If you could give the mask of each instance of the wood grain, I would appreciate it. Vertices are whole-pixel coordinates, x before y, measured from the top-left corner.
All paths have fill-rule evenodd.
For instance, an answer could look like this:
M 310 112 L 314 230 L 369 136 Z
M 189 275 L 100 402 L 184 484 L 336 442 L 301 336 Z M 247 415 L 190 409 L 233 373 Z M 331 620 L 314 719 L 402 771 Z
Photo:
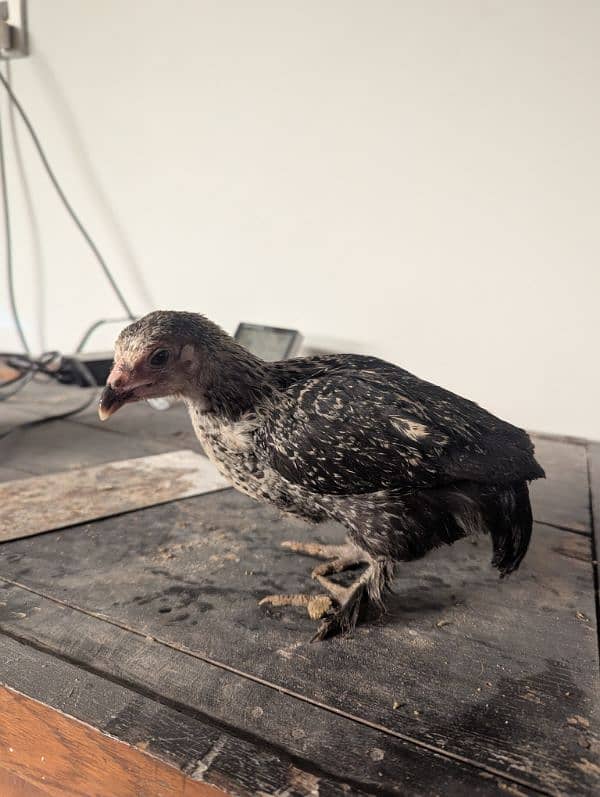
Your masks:
M 289 791 L 297 797 L 310 797 L 318 787 L 320 797 L 364 794 L 381 790 L 410 797 L 451 795 L 455 797 L 502 794 L 514 781 L 483 772 L 466 763 L 411 744 L 402 739 L 315 706 L 197 658 L 139 636 L 16 587 L 2 589 L 5 605 L 0 621 L 5 636 L 0 651 L 0 680 L 8 679 L 23 692 L 50 701 L 52 705 L 130 743 L 148 745 L 148 751 L 175 764 L 185 773 L 241 795 L 283 795 Z M 52 650 L 62 658 L 52 658 Z M 44 649 L 31 649 L 33 643 Z
M 559 527 L 589 533 L 591 529 L 586 449 L 585 445 L 566 441 L 534 437 L 536 457 L 546 472 L 546 479 L 537 480 L 531 483 L 530 488 L 534 518 L 539 522 L 543 522 Z
M 114 680 L 108 680 L 90 670 L 5 636 L 0 638 L 0 682 L 8 680 L 13 689 L 38 701 L 48 704 L 62 715 L 68 715 L 177 769 L 188 778 L 213 785 L 233 795 L 282 794 L 303 777 L 306 783 L 318 784 L 321 793 L 336 797 L 343 797 L 351 788 L 347 781 L 335 781 L 323 773 L 315 774 L 314 764 L 304 771 L 298 761 L 293 762 L 261 740 L 240 739 L 223 727 L 210 724 L 204 716 L 196 716 L 188 706 L 182 711 L 157 701 Z M 361 791 L 352 785 L 352 793 L 362 795 Z M 468 775 L 460 781 L 469 785 Z M 250 705 L 256 709 L 256 701 Z M 482 781 L 471 776 L 471 780 Z
M 0 484 L 0 542 L 29 536 L 83 522 L 225 488 L 228 484 L 205 457 L 191 451 L 181 450 L 152 456 L 118 461 L 99 466 L 26 479 Z
M 48 797 L 48 792 L 42 791 L 32 784 L 8 771 L 0 769 L 0 794 L 4 797 Z
M 224 699 L 219 681 L 206 690 L 208 673 L 199 678 L 186 656 L 212 664 L 296 697 L 251 724 L 260 737 L 290 749 L 288 720 L 298 699 L 376 727 L 395 737 L 469 760 L 488 771 L 501 772 L 552 794 L 586 794 L 597 782 L 594 754 L 579 744 L 586 728 L 572 728 L 568 718 L 578 715 L 594 729 L 599 705 L 590 538 L 537 525 L 531 550 L 518 574 L 501 582 L 489 565 L 489 540 L 453 545 L 403 569 L 385 619 L 360 628 L 352 638 L 342 638 L 320 645 L 308 643 L 315 626 L 298 609 L 267 613 L 256 604 L 266 592 L 311 589 L 308 574 L 313 561 L 277 549 L 284 538 L 314 539 L 316 531 L 282 520 L 277 514 L 232 491 L 187 500 L 4 546 L 0 572 L 7 578 L 161 643 L 140 654 L 125 630 L 122 642 L 115 631 L 100 637 L 72 623 L 66 610 L 44 607 L 43 618 L 13 597 L 1 625 L 89 664 L 101 658 L 103 671 L 128 678 L 173 699 L 188 701 L 209 716 L 248 732 L 234 703 Z M 346 773 L 360 757 L 310 730 L 319 726 L 298 717 L 293 726 L 303 729 L 310 761 L 335 761 Z M 340 529 L 320 526 L 317 536 L 325 542 L 334 541 Z
M 145 794 L 154 797 L 223 797 L 224 792 L 212 786 L 187 779 L 180 772 L 133 748 L 108 737 L 89 727 L 7 688 L 0 688 L 0 769 L 32 784 L 38 791 L 53 797 L 138 797 Z
M 314 561 L 278 549 L 285 538 L 339 540 L 340 528 L 296 525 L 230 491 L 156 507 L 1 546 L 0 629 L 0 679 L 131 744 L 148 742 L 150 753 L 189 775 L 221 733 L 227 738 L 222 751 L 205 773 L 212 785 L 232 784 L 239 794 L 313 794 L 317 777 L 320 796 L 381 791 L 416 797 L 531 793 L 528 787 L 551 795 L 591 795 L 599 791 L 597 656 L 586 451 L 582 442 L 542 438 L 536 440 L 538 456 L 550 478 L 531 489 L 537 523 L 531 549 L 520 571 L 501 583 L 489 566 L 489 540 L 462 543 L 402 568 L 386 617 L 346 638 L 319 645 L 308 644 L 314 626 L 300 610 L 264 611 L 256 603 L 267 592 L 316 590 L 308 575 Z M 43 473 L 180 448 L 189 427 L 181 407 L 161 414 L 142 406 L 100 428 L 91 412 L 74 421 L 57 422 L 0 443 L 1 465 Z M 46 411 L 44 397 L 34 389 L 19 406 L 18 413 Z M 72 389 L 52 394 L 58 409 L 74 397 Z

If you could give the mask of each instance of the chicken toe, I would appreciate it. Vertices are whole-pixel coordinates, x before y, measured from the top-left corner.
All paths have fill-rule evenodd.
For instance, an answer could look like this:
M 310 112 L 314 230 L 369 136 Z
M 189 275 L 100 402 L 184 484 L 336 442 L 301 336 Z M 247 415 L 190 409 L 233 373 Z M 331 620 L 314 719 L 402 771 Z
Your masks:
M 275 594 L 266 596 L 258 602 L 260 606 L 265 605 L 276 608 L 277 607 L 290 606 L 305 607 L 311 620 L 318 620 L 325 616 L 333 607 L 333 599 L 327 595 L 321 594 L 316 595 L 304 594 Z

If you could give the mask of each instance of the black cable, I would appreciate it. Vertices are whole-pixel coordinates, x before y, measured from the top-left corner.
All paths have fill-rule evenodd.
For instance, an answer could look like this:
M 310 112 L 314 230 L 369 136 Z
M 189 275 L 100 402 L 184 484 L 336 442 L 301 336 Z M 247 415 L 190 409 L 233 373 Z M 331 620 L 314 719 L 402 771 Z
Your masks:
M 4 147 L 4 138 L 2 128 L 2 118 L 0 114 L 0 180 L 2 197 L 3 213 L 3 221 L 5 236 L 5 251 L 8 287 L 9 302 L 15 326 L 19 337 L 25 351 L 28 355 L 30 351 L 17 308 L 14 285 L 14 268 L 12 248 L 12 233 L 9 206 L 9 200 Z
M 10 99 L 20 116 L 31 137 L 39 156 L 51 182 L 63 205 L 80 232 L 102 269 L 114 292 L 125 312 L 129 320 L 134 320 L 135 316 L 117 284 L 107 264 L 94 241 L 70 204 L 60 184 L 49 163 L 44 150 L 32 124 L 28 116 L 14 92 L 11 86 L 0 71 L 0 80 Z
M 96 380 L 85 364 L 74 358 L 66 358 L 57 351 L 48 351 L 36 358 L 29 355 L 0 352 L 0 361 L 5 363 L 8 367 L 17 372 L 17 376 L 12 377 L 5 381 L 0 383 L 0 401 L 6 400 L 17 392 L 20 387 L 8 393 L 1 393 L 4 389 L 22 380 L 26 382 L 36 379 L 44 378 L 69 383 L 74 382 L 82 386 L 98 386 Z
M 0 352 L 0 359 L 16 370 L 20 372 L 20 376 L 3 383 L 0 387 L 4 387 L 20 379 L 26 384 L 37 377 L 43 376 L 49 379 L 59 380 L 63 359 L 59 352 L 50 351 L 43 354 L 38 358 L 33 358 L 28 355 L 18 355 Z M 21 429 L 27 428 L 51 421 L 64 419 L 87 409 L 97 397 L 97 390 L 93 390 L 91 395 L 86 401 L 72 409 L 18 424 L 0 434 L 0 440 Z M 90 387 L 97 388 L 98 384 L 93 375 L 85 364 L 73 358 L 68 358 L 69 367 L 77 369 L 82 380 Z M 5 400 L 19 390 L 21 386 L 6 395 L 0 396 L 0 400 Z
M 9 302 L 14 323 L 25 352 L 29 355 L 30 351 L 17 308 L 14 285 L 14 271 L 12 241 L 12 232 L 10 216 L 8 187 L 4 146 L 4 139 L 2 127 L 2 117 L 0 113 L 0 177 L 3 211 L 3 222 L 5 237 L 5 252 Z M 0 384 L 2 391 L 0 395 L 0 401 L 5 400 L 16 394 L 31 381 L 33 375 L 18 370 L 16 376 L 9 379 Z M 12 386 L 7 392 L 6 388 Z
M 4 352 L 0 352 L 0 359 L 4 362 L 11 368 L 18 371 L 23 375 L 27 373 L 38 374 L 43 374 L 50 377 L 54 376 L 60 366 L 61 354 L 57 351 L 49 351 L 44 353 L 37 358 L 34 358 L 29 355 Z M 4 382 L 0 387 L 6 386 Z M 15 378 L 8 381 L 14 381 Z

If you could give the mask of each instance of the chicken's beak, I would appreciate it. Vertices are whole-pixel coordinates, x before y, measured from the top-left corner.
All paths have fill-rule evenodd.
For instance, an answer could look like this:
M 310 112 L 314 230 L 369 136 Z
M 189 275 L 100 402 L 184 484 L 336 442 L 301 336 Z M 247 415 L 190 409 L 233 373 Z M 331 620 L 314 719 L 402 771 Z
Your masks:
M 105 421 L 121 407 L 125 402 L 131 387 L 127 384 L 129 375 L 127 370 L 121 361 L 115 361 L 107 380 L 106 385 L 101 395 L 98 408 L 98 413 L 101 421 Z
M 137 375 L 129 368 L 118 360 L 114 365 L 107 379 L 106 385 L 101 395 L 98 410 L 100 420 L 105 421 L 126 403 L 139 400 L 137 393 L 140 389 L 148 387 L 148 380 Z
M 115 391 L 110 385 L 106 385 L 100 397 L 98 408 L 98 414 L 101 421 L 105 421 L 119 409 L 127 401 L 127 393 L 119 392 Z

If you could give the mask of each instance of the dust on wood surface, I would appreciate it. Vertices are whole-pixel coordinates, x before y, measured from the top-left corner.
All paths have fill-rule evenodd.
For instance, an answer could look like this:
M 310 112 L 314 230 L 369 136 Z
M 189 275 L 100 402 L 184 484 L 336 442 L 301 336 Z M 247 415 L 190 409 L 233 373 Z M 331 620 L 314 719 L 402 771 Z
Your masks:
M 182 450 L 146 457 L 118 461 L 99 466 L 35 477 L 0 484 L 0 542 L 29 536 L 83 522 L 225 488 L 227 483 L 206 458 L 192 451 Z
M 546 472 L 546 479 L 535 480 L 530 486 L 533 513 L 536 520 L 560 527 L 588 533 L 592 530 L 589 503 L 589 490 L 586 449 L 585 445 L 562 440 L 557 440 L 533 436 L 536 457 Z
M 207 783 L 223 786 L 226 780 L 231 793 L 275 795 L 286 793 L 307 797 L 318 790 L 319 796 L 369 793 L 382 790 L 409 797 L 427 795 L 489 795 L 514 786 L 514 781 L 420 746 L 394 735 L 315 705 L 237 673 L 47 599 L 17 586 L 1 587 L 0 623 L 9 643 L 0 650 L 0 681 L 8 677 L 17 689 L 38 699 L 51 699 L 52 706 L 175 764 L 183 771 Z M 312 789 L 290 788 L 303 771 Z M 50 656 L 53 649 L 62 657 L 54 659 Z
M 113 680 L 108 680 L 91 671 L 5 636 L 0 647 L 0 681 L 10 678 L 12 689 L 37 701 L 46 703 L 62 715 L 70 716 L 146 754 L 145 766 L 152 769 L 155 757 L 181 771 L 189 779 L 215 786 L 235 795 L 282 794 L 298 776 L 298 766 L 261 740 L 241 739 L 223 727 L 207 723 L 206 716 L 196 716 L 191 706 L 169 706 L 165 701 L 159 702 L 144 694 Z M 350 788 L 348 780 L 334 781 L 320 772 L 318 782 L 321 793 L 336 797 L 347 794 Z M 249 697 L 252 710 L 260 703 L 260 690 L 258 686 L 256 692 Z M 84 625 L 83 631 L 103 628 L 99 623 L 88 618 L 90 625 Z M 143 644 L 133 638 L 133 646 L 139 645 L 138 653 L 143 650 Z M 104 639 L 105 628 L 97 637 L 97 641 Z M 353 784 L 351 793 L 362 794 Z M 305 773 L 308 779 L 315 776 L 309 771 Z M 50 715 L 48 727 L 54 727 Z M 13 760 L 19 753 L 13 748 Z M 156 797 L 151 791 L 146 797 Z M 473 778 L 475 785 L 482 780 Z
M 339 542 L 341 529 L 330 525 L 313 529 L 288 520 L 234 492 L 227 491 L 157 507 L 4 546 L 0 573 L 6 578 L 156 641 L 174 657 L 179 650 L 270 686 L 273 692 L 285 690 L 301 699 L 430 747 L 554 794 L 587 794 L 597 786 L 597 655 L 590 537 L 536 524 L 531 549 L 519 572 L 501 582 L 489 564 L 491 543 L 485 537 L 457 544 L 402 567 L 386 617 L 358 629 L 353 636 L 310 645 L 314 626 L 303 609 L 267 610 L 257 605 L 262 596 L 276 592 L 316 591 L 308 575 L 314 561 L 278 548 L 285 538 Z M 27 609 L 20 619 L 12 609 L 6 620 L 24 630 L 34 624 L 32 635 L 58 651 L 77 644 L 76 657 L 97 653 L 97 644 L 74 639 L 76 630 L 60 628 L 65 609 L 39 623 Z M 239 727 L 240 718 L 218 690 L 206 713 Z M 181 680 L 183 665 L 178 657 L 166 670 L 162 659 L 161 691 Z M 124 669 L 124 647 L 106 654 L 106 671 Z M 151 646 L 143 678 L 149 678 L 158 664 Z M 589 721 L 589 728 L 568 722 L 575 715 Z
M 13 688 L 81 720 L 180 769 L 190 778 L 214 785 L 234 795 L 292 795 L 296 797 L 338 797 L 383 791 L 409 797 L 422 797 L 424 792 L 433 797 L 488 797 L 513 787 L 513 781 L 481 771 L 465 762 L 454 760 L 305 702 L 282 692 L 82 613 L 61 606 L 17 587 L 0 589 L 5 606 L 0 612 L 4 632 L 21 638 L 5 637 L 0 648 L 0 682 L 9 678 Z M 50 655 L 52 645 L 60 645 L 60 658 Z
M 128 678 L 140 695 L 153 688 L 160 708 L 172 699 L 175 712 L 198 710 L 201 721 L 225 723 L 234 735 L 248 733 L 294 757 L 299 755 L 337 776 L 360 772 L 349 793 L 386 788 L 405 795 L 529 794 L 526 782 L 545 794 L 591 795 L 598 791 L 597 658 L 592 566 L 586 448 L 581 442 L 536 438 L 536 454 L 550 477 L 531 486 L 535 518 L 555 527 L 536 524 L 532 548 L 520 571 L 501 583 L 489 566 L 489 540 L 461 544 L 402 568 L 388 614 L 373 625 L 360 627 L 353 637 L 310 646 L 314 626 L 303 609 L 262 610 L 256 603 L 268 593 L 316 590 L 308 575 L 315 561 L 278 549 L 282 539 L 340 541 L 340 528 L 306 529 L 229 491 L 170 504 L 34 538 L 4 544 L 0 550 L 0 575 L 23 586 L 6 585 L 0 617 L 5 632 L 74 659 L 73 667 L 96 668 L 102 683 Z M 110 428 L 99 427 L 92 411 L 68 422 L 56 422 L 6 438 L 0 448 L 1 478 L 54 471 L 172 450 L 188 440 L 189 422 L 180 407 L 159 414 L 140 404 Z M 45 397 L 33 389 L 15 409 L 15 419 L 46 411 Z M 74 691 L 73 712 L 86 706 L 85 693 Z M 53 393 L 56 409 L 64 408 L 64 396 Z M 51 703 L 57 691 L 49 684 L 45 700 Z M 81 394 L 68 388 L 68 399 L 75 404 Z M 29 690 L 36 681 L 35 664 L 31 664 Z M 321 776 L 322 796 L 331 788 Z M 229 766 L 225 755 L 212 766 Z M 3 679 L 13 676 L 8 659 Z M 136 719 L 124 717 L 122 728 Z M 276 793 L 274 782 L 264 793 Z

